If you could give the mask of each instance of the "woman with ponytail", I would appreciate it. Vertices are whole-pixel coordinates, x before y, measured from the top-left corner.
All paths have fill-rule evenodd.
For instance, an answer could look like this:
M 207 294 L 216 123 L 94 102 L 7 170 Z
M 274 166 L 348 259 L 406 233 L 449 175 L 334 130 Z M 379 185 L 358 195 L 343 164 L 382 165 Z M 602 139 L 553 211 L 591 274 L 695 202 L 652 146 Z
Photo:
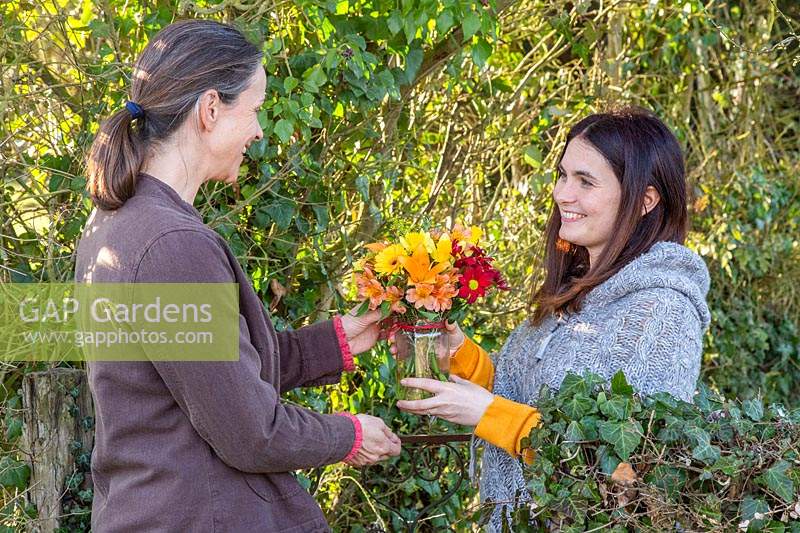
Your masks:
M 281 402 L 279 394 L 295 387 L 335 383 L 344 371 L 353 370 L 353 354 L 368 350 L 377 341 L 379 313 L 346 316 L 277 334 L 262 303 L 225 240 L 205 225 L 193 202 L 200 185 L 208 180 L 235 184 L 247 146 L 263 137 L 256 115 L 265 97 L 266 81 L 261 52 L 230 25 L 196 20 L 172 24 L 154 36 L 135 64 L 128 103 L 102 123 L 88 158 L 88 190 L 95 204 L 77 249 L 76 281 L 86 283 L 238 283 L 239 358 L 235 361 L 195 361 L 184 352 L 180 361 L 141 357 L 131 362 L 88 362 L 89 385 L 95 402 L 96 430 L 91 469 L 94 486 L 92 529 L 98 532 L 154 531 L 227 532 L 329 531 L 320 508 L 290 472 L 342 461 L 359 467 L 400 453 L 399 439 L 377 418 L 366 415 L 324 415 Z
M 436 394 L 427 400 L 397 402 L 400 408 L 418 414 L 428 414 L 475 427 L 475 435 L 486 441 L 481 480 L 481 500 L 496 505 L 489 524 L 489 531 L 505 531 L 502 522 L 513 504 L 530 500 L 521 462 L 534 460 L 531 450 L 521 449 L 521 440 L 541 423 L 535 402 L 543 384 L 557 390 L 567 373 L 593 372 L 607 379 L 621 369 L 635 388 L 646 395 L 662 390 L 688 402 L 692 400 L 701 360 L 702 337 L 711 317 L 705 300 L 710 278 L 702 258 L 682 245 L 687 231 L 686 188 L 683 157 L 676 138 L 658 118 L 641 109 L 626 109 L 588 116 L 572 127 L 559 160 L 553 194 L 553 210 L 545 232 L 544 281 L 534 292 L 532 317 L 514 330 L 499 353 L 490 357 L 454 325 L 450 325 L 452 351 L 449 363 L 453 384 L 421 379 L 404 379 L 404 384 Z

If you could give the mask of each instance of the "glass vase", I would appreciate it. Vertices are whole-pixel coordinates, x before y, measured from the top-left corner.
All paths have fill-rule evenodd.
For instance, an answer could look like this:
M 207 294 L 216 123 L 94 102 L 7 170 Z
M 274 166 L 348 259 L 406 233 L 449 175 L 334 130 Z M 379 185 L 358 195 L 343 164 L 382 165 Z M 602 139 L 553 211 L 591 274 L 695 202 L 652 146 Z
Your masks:
M 427 398 L 434 395 L 423 390 L 405 387 L 400 384 L 402 379 L 411 377 L 437 379 L 446 381 L 449 370 L 449 336 L 446 331 L 443 323 L 419 323 L 415 325 L 401 325 L 395 335 L 395 341 L 397 352 L 395 357 L 396 361 L 397 400 L 417 400 Z

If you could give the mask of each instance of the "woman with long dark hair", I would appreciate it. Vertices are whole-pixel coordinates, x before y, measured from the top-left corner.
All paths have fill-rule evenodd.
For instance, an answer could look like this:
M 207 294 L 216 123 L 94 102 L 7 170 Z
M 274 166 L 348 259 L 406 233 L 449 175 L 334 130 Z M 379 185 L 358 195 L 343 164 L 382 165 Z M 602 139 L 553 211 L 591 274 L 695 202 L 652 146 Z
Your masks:
M 435 393 L 430 399 L 398 402 L 400 408 L 413 413 L 435 415 L 447 420 L 475 427 L 475 435 L 486 441 L 481 482 L 481 500 L 498 504 L 490 522 L 490 530 L 501 531 L 503 514 L 513 503 L 530 499 L 522 473 L 522 460 L 532 460 L 530 450 L 521 450 L 521 439 L 541 422 L 535 404 L 542 385 L 557 389 L 568 372 L 593 372 L 607 378 L 622 369 L 632 385 L 644 395 L 662 391 L 691 402 L 700 368 L 703 332 L 711 321 L 706 301 L 710 277 L 702 259 L 683 245 L 687 230 L 686 187 L 682 152 L 674 135 L 655 115 L 637 108 L 590 115 L 572 127 L 560 158 L 553 194 L 554 206 L 546 230 L 543 283 L 534 291 L 532 317 L 515 329 L 497 355 L 491 358 L 454 325 L 449 325 L 453 349 L 449 363 L 453 383 L 408 378 L 403 384 Z
M 368 350 L 377 340 L 379 311 L 360 317 L 347 315 L 292 331 L 276 333 L 263 304 L 224 239 L 204 224 L 192 201 L 203 181 L 236 182 L 246 148 L 263 135 L 256 115 L 265 97 L 266 81 L 261 52 L 232 26 L 210 21 L 191 20 L 172 24 L 155 35 L 136 61 L 128 103 L 103 123 L 90 152 L 88 190 L 95 204 L 77 250 L 76 281 L 90 284 L 193 283 L 238 284 L 238 305 L 231 305 L 234 324 L 239 321 L 238 361 L 195 361 L 187 345 L 173 358 L 149 358 L 146 345 L 135 346 L 141 355 L 131 362 L 97 361 L 88 362 L 89 383 L 96 409 L 96 434 L 91 466 L 94 490 L 92 531 L 225 532 L 329 531 L 326 519 L 313 499 L 290 472 L 343 461 L 359 467 L 400 453 L 400 441 L 379 418 L 366 415 L 324 415 L 281 402 L 279 394 L 296 387 L 338 382 L 343 370 L 352 370 L 353 354 Z

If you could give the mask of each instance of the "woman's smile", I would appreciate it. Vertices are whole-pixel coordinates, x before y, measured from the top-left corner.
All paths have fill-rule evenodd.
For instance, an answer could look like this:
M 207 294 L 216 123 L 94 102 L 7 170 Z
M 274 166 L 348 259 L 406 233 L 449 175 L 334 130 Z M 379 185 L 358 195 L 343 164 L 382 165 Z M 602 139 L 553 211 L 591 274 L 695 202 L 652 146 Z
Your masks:
M 576 222 L 586 217 L 586 215 L 580 213 L 568 211 L 561 211 L 561 217 L 562 223 L 571 223 Z

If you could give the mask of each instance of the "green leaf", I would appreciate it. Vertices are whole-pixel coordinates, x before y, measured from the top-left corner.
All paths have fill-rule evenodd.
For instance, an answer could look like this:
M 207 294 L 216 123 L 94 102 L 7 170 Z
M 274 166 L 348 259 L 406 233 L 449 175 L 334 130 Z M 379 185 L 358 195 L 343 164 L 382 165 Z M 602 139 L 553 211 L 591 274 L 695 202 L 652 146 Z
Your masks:
M 542 160 L 542 155 L 541 151 L 537 146 L 533 145 L 528 145 L 525 149 L 523 153 L 523 159 L 525 163 L 535 168 L 540 168 Z
M 626 420 L 631 416 L 633 407 L 631 398 L 619 397 L 615 397 L 600 405 L 600 411 L 608 417 L 618 420 Z
M 698 427 L 691 426 L 684 429 L 684 433 L 693 440 L 695 445 L 692 451 L 692 456 L 696 459 L 710 465 L 715 463 L 720 457 L 721 452 L 719 447 L 710 444 L 710 436 L 706 430 Z
M 399 33 L 403 27 L 403 18 L 400 12 L 396 10 L 392 12 L 387 21 L 387 25 L 392 35 Z
M 567 398 L 572 395 L 588 395 L 589 389 L 585 380 L 580 375 L 570 372 L 564 377 L 559 388 L 558 396 L 561 398 Z
M 645 481 L 665 491 L 666 495 L 670 498 L 675 498 L 681 493 L 687 481 L 687 475 L 684 470 L 670 465 L 659 464 L 655 466 L 651 472 L 645 477 Z
M 492 46 L 483 39 L 479 39 L 479 41 L 472 46 L 471 52 L 471 56 L 478 68 L 482 68 L 492 53 Z
M 741 502 L 739 510 L 742 521 L 749 521 L 749 525 L 756 530 L 763 524 L 764 520 L 755 518 L 756 514 L 766 515 L 770 510 L 769 506 L 762 498 L 754 498 L 748 495 Z
M 287 143 L 291 137 L 294 132 L 294 126 L 293 122 L 286 119 L 280 119 L 275 125 L 274 130 L 273 130 L 278 137 L 283 143 Z
M 480 17 L 476 13 L 471 11 L 466 16 L 463 21 L 462 26 L 463 34 L 465 39 L 469 39 L 480 29 L 481 23 Z
M 567 400 L 562 406 L 562 410 L 571 420 L 577 420 L 590 413 L 596 411 L 596 404 L 592 399 L 584 395 L 575 395 Z
M 454 20 L 452 12 L 449 10 L 444 10 L 438 15 L 436 22 L 436 26 L 438 31 L 443 34 L 449 30 L 454 24 Z
M 292 200 L 286 199 L 279 199 L 268 205 L 267 213 L 273 220 L 280 229 L 287 229 L 291 223 L 296 211 L 296 205 Z
M 790 504 L 795 502 L 795 489 L 793 481 L 786 474 L 791 465 L 786 461 L 780 460 L 763 474 L 757 478 L 758 482 L 767 487 L 781 498 L 785 503 Z
M 416 47 L 409 51 L 406 57 L 406 67 L 404 72 L 405 74 L 407 84 L 413 83 L 416 76 L 423 61 L 424 56 L 423 52 L 420 48 Z
M 303 81 L 304 89 L 313 93 L 317 93 L 320 87 L 327 82 L 327 77 L 321 65 L 317 64 L 306 71 L 303 75 Z
M 0 485 L 7 488 L 13 488 L 24 489 L 27 485 L 30 473 L 30 469 L 26 463 L 12 459 L 11 457 L 6 455 L 0 458 Z
M 370 300 L 365 300 L 356 310 L 355 314 L 359 317 L 364 315 L 365 314 L 369 311 L 370 304 Z
M 632 453 L 640 443 L 643 432 L 641 424 L 637 421 L 604 421 L 599 424 L 600 435 L 602 440 L 614 446 L 614 450 L 622 460 L 627 461 Z
M 600 445 L 597 450 L 597 456 L 598 464 L 602 472 L 609 476 L 613 474 L 621 461 L 615 454 L 610 451 L 606 445 Z
M 566 441 L 573 442 L 577 442 L 585 440 L 585 436 L 581 428 L 581 426 L 577 421 L 573 420 L 568 426 L 565 432 L 565 437 Z
M 611 389 L 612 393 L 625 396 L 632 396 L 634 391 L 632 386 L 628 382 L 622 370 L 618 370 L 614 375 L 611 380 Z
M 287 94 L 291 92 L 291 91 L 298 86 L 299 82 L 300 81 L 291 76 L 285 78 L 283 83 L 284 89 Z
M 763 418 L 764 414 L 763 402 L 759 399 L 752 399 L 744 401 L 742 405 L 744 413 L 753 421 L 759 421 Z
M 22 420 L 18 418 L 12 417 L 6 420 L 7 425 L 6 430 L 6 441 L 12 441 L 16 439 L 21 435 L 22 431 Z

